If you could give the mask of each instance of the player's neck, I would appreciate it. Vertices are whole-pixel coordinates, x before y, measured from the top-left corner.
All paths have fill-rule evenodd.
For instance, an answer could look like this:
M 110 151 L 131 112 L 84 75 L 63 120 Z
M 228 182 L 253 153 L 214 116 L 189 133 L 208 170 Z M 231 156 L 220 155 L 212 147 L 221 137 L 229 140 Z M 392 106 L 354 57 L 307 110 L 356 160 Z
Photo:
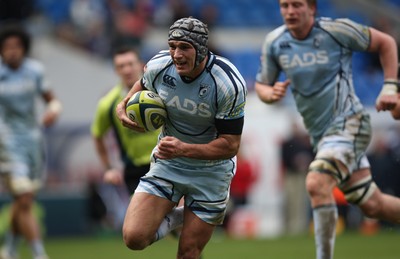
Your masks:
M 313 19 L 312 19 L 305 25 L 296 30 L 296 29 L 290 31 L 291 35 L 296 39 L 299 40 L 303 40 L 308 37 L 308 36 L 312 29 L 314 25 L 315 20 Z

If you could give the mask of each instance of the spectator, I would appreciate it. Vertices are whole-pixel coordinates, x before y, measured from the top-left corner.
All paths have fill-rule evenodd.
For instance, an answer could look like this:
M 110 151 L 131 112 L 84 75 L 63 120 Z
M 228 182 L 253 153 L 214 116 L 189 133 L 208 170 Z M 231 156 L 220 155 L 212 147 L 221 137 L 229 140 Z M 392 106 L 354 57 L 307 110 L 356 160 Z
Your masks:
M 284 202 L 284 209 L 286 232 L 289 234 L 300 234 L 305 232 L 307 228 L 309 206 L 307 200 L 307 194 L 305 186 L 305 180 L 308 170 L 308 166 L 313 159 L 314 155 L 308 134 L 297 124 L 293 122 L 291 135 L 283 141 L 281 152 L 282 165 L 284 170 L 284 175 L 283 177 L 285 197 Z

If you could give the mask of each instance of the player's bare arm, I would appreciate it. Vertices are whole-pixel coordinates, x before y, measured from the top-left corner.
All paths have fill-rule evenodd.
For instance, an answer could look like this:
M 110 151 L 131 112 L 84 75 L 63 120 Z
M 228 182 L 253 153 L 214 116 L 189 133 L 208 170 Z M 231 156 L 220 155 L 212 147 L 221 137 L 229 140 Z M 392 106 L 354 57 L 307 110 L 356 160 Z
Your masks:
M 210 160 L 227 159 L 231 158 L 236 155 L 239 149 L 241 136 L 242 135 L 221 134 L 218 138 L 206 144 L 191 144 L 183 142 L 178 139 L 174 137 L 169 136 L 165 137 L 159 141 L 158 148 L 158 152 L 154 155 L 161 159 L 171 159 L 177 157 L 185 157 L 199 159 Z
M 105 172 L 103 178 L 104 182 L 116 185 L 119 185 L 123 183 L 123 179 L 122 175 L 118 169 L 112 168 L 111 163 L 108 156 L 107 149 L 105 145 L 104 140 L 102 137 L 93 137 L 94 141 L 97 153 L 98 153 L 101 163 L 102 163 L 104 168 L 105 168 Z
M 379 31 L 373 28 L 370 28 L 371 38 L 371 43 L 368 51 L 375 52 L 379 53 L 380 60 L 384 75 L 384 83 L 381 92 L 377 98 L 376 105 L 377 111 L 393 110 L 396 105 L 398 99 L 397 90 L 397 86 L 398 82 L 397 77 L 398 63 L 398 59 L 397 48 L 396 43 L 393 37 L 385 33 Z
M 52 91 L 48 91 L 44 93 L 43 92 L 42 96 L 47 105 L 46 110 L 43 117 L 43 125 L 46 127 L 51 126 L 56 121 L 60 114 L 62 110 L 62 105 L 60 101 L 55 97 Z
M 132 95 L 138 91 L 143 90 L 143 88 L 140 82 L 140 80 L 137 80 L 130 90 L 127 95 L 116 107 L 116 113 L 123 126 L 130 128 L 137 131 L 143 132 L 144 130 L 141 128 L 137 127 L 137 124 L 131 120 L 130 120 L 126 114 L 126 105 Z
M 288 79 L 283 82 L 277 82 L 272 86 L 267 85 L 256 82 L 255 85 L 255 89 L 257 94 L 262 101 L 266 103 L 273 103 L 278 101 L 282 99 L 286 94 L 287 88 L 290 83 L 290 79 L 289 81 Z

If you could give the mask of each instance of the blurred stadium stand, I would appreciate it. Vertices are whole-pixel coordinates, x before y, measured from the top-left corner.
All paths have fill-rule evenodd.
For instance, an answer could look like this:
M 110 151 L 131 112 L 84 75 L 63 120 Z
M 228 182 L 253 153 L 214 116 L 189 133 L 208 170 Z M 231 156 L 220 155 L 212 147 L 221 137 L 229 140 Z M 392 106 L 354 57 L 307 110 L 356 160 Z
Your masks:
M 265 34 L 271 29 L 283 23 L 279 13 L 278 5 L 276 0 L 210 0 L 206 1 L 200 0 L 188 0 L 184 3 L 189 6 L 190 14 L 196 17 L 201 17 L 201 9 L 207 5 L 212 5 L 217 9 L 218 13 L 213 22 L 213 26 L 219 28 L 219 30 L 232 29 L 238 33 L 242 30 L 259 30 L 259 33 Z M 369 25 L 374 25 L 374 16 L 371 14 L 382 16 L 383 11 L 387 13 L 389 17 L 394 17 L 393 26 L 398 26 L 399 23 L 397 15 L 391 15 L 400 9 L 400 0 L 350 1 L 340 0 L 336 1 L 330 0 L 318 1 L 318 16 L 327 16 L 335 18 L 342 17 L 347 17 L 359 22 L 365 23 Z M 355 56 L 354 65 L 354 78 L 357 92 L 363 103 L 367 105 L 373 105 L 381 85 L 382 74 L 378 71 L 371 71 L 369 55 L 360 54 Z M 215 46 L 237 66 L 249 83 L 251 89 L 259 60 L 259 47 L 250 49 L 244 46 L 233 51 L 232 50 L 226 51 L 224 46 Z M 36 12 L 43 14 L 55 27 L 71 20 L 69 6 L 73 0 L 34 0 L 35 4 Z M 149 1 L 154 10 L 166 3 L 169 0 L 153 0 Z M 118 1 L 128 8 L 132 8 L 136 1 L 122 0 Z M 148 49 L 143 50 L 145 58 L 149 58 L 155 52 Z M 235 35 L 233 34 L 229 41 L 235 41 Z

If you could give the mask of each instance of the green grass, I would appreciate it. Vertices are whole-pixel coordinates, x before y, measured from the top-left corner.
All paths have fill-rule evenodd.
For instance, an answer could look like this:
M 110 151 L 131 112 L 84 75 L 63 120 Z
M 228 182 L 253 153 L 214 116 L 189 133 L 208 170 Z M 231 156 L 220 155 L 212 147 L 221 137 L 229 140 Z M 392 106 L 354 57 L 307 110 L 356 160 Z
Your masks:
M 46 239 L 46 246 L 49 256 L 53 259 L 118 259 L 131 258 L 140 259 L 175 258 L 177 246 L 177 241 L 169 237 L 156 243 L 142 251 L 131 251 L 123 244 L 122 239 L 118 236 L 110 236 L 106 237 L 64 238 Z M 269 239 L 241 240 L 228 238 L 220 234 L 216 233 L 206 247 L 203 253 L 203 259 L 219 259 L 223 258 L 236 259 L 258 259 L 262 258 L 295 259 L 310 259 L 315 258 L 314 253 L 314 241 L 312 236 L 284 237 Z M 395 259 L 400 258 L 400 240 L 398 231 L 385 231 L 373 236 L 363 236 L 357 233 L 346 233 L 339 236 L 336 241 L 335 259 Z M 29 252 L 26 246 L 22 246 L 20 259 L 30 258 Z

